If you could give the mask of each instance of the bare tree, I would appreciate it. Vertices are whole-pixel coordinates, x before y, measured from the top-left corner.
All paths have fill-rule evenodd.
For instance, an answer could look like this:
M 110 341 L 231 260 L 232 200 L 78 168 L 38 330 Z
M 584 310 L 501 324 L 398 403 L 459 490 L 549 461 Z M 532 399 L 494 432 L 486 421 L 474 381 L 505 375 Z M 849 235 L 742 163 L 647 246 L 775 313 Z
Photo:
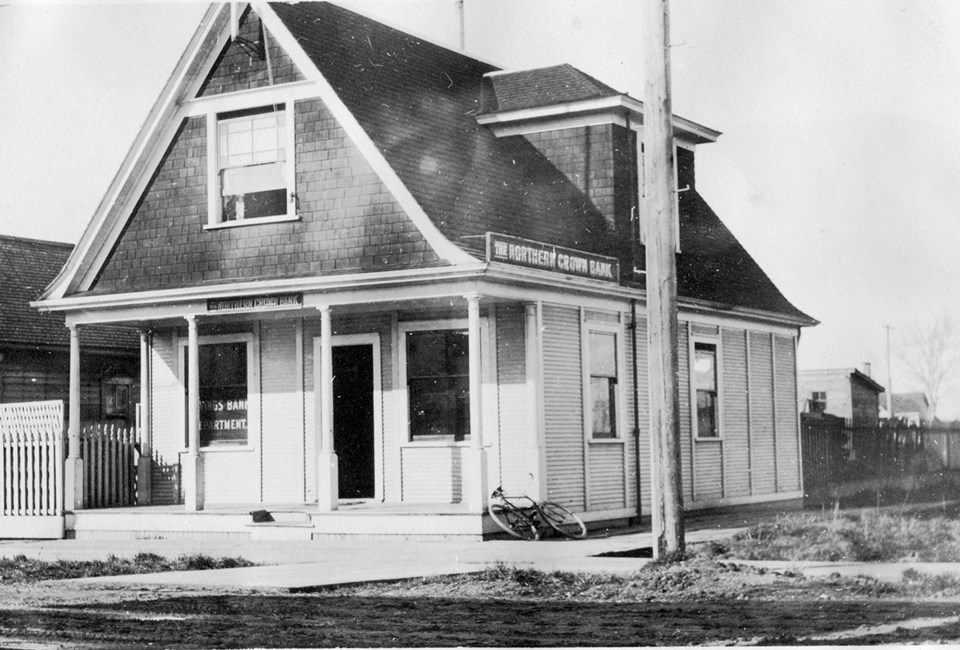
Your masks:
M 939 317 L 925 325 L 915 325 L 906 329 L 897 352 L 903 363 L 907 366 L 926 394 L 930 404 L 930 419 L 936 416 L 938 403 L 954 382 L 957 371 L 960 367 L 960 347 L 958 347 L 958 332 L 954 321 L 949 313 L 943 312 Z

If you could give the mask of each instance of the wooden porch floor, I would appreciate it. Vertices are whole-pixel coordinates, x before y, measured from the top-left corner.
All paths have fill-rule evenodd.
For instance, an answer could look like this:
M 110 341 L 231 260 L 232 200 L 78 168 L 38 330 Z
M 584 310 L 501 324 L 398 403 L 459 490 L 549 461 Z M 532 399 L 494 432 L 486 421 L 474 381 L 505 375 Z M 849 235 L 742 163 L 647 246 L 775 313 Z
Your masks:
M 496 525 L 484 515 L 469 510 L 466 504 L 343 502 L 337 511 L 320 512 L 315 504 L 218 504 L 199 511 L 186 511 L 183 505 L 141 506 L 81 510 L 66 514 L 65 528 L 67 537 L 79 539 L 188 539 L 311 540 L 333 538 L 480 539 L 497 531 Z M 268 521 L 254 521 L 254 511 L 268 511 Z

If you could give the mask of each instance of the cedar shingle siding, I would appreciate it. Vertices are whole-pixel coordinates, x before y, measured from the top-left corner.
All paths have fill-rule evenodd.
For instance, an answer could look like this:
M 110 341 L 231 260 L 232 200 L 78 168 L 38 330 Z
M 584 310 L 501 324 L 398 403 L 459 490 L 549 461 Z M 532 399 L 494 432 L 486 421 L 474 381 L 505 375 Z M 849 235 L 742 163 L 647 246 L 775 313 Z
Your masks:
M 319 99 L 296 102 L 297 180 L 300 221 L 206 230 L 206 127 L 202 117 L 188 120 L 172 146 L 93 289 L 99 293 L 174 288 L 227 281 L 304 276 L 337 272 L 382 270 L 437 264 L 438 258 Z

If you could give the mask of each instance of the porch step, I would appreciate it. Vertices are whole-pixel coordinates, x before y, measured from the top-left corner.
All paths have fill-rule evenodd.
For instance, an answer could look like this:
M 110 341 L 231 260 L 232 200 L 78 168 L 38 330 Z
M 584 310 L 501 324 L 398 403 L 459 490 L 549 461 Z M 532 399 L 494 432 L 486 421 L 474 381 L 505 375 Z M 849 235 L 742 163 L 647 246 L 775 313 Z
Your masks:
M 252 522 L 246 525 L 250 532 L 250 539 L 257 541 L 312 541 L 315 528 L 308 513 L 301 511 L 281 511 L 260 510 L 251 512 Z
M 252 509 L 236 509 L 228 511 L 205 510 L 200 512 L 184 512 L 181 506 L 144 507 L 78 511 L 65 516 L 66 537 L 80 539 L 176 539 L 296 541 L 343 539 L 373 539 L 388 540 L 405 539 L 479 541 L 500 531 L 488 517 L 464 512 L 432 512 L 397 508 L 388 510 L 362 509 L 319 513 L 300 510 L 269 510 L 267 521 L 253 521 Z

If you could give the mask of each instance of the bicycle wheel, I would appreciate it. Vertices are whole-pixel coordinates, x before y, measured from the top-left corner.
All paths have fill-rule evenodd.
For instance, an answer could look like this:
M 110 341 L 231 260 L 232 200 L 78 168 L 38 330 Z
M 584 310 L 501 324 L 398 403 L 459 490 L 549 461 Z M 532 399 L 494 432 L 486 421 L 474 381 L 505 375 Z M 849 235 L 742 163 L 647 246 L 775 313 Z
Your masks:
M 554 502 L 543 502 L 537 505 L 542 515 L 543 521 L 556 531 L 569 538 L 576 539 L 581 539 L 586 536 L 587 530 L 583 521 L 573 513 L 564 507 Z
M 489 505 L 488 511 L 491 518 L 498 526 L 511 535 L 524 540 L 535 541 L 539 539 L 540 533 L 538 526 L 521 510 L 515 507 L 497 503 Z

